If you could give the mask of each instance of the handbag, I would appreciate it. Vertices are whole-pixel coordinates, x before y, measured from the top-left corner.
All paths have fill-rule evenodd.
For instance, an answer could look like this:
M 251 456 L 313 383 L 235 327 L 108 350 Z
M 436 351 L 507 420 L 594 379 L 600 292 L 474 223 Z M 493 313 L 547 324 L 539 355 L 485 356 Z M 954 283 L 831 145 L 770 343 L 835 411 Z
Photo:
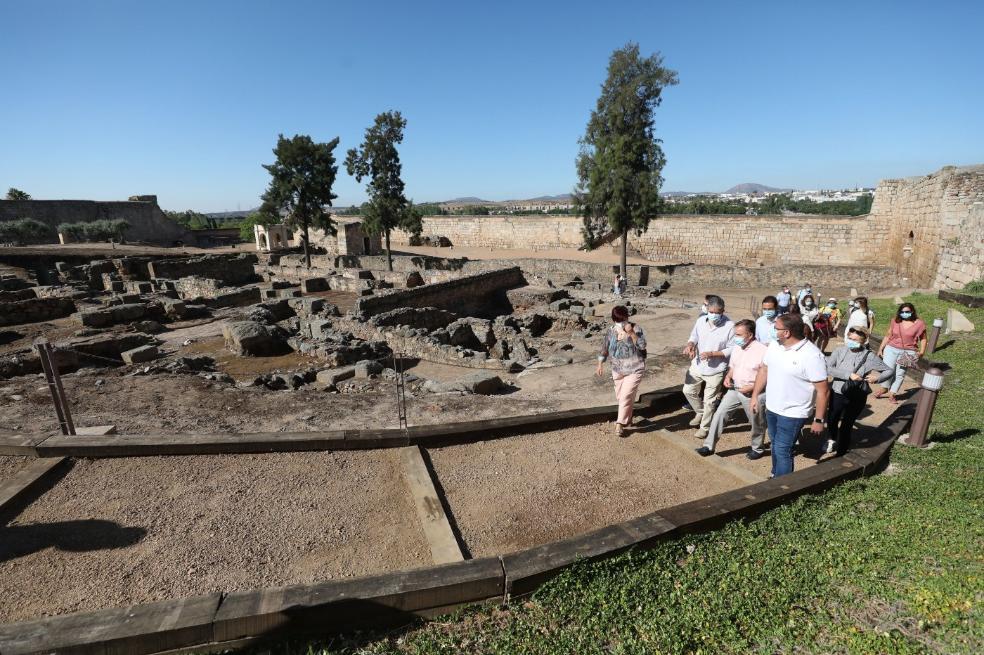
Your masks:
M 914 368 L 918 368 L 919 360 L 918 356 L 912 353 L 907 352 L 903 352 L 896 358 L 896 366 L 905 369 Z M 905 345 L 900 328 L 899 332 L 900 342 L 904 347 Z M 893 321 L 892 325 L 894 330 L 896 323 Z
M 843 382 L 841 391 L 842 395 L 853 397 L 864 397 L 871 393 L 872 389 L 868 381 L 862 377 L 860 380 L 848 379 Z M 862 359 L 852 373 L 856 374 L 862 369 L 870 351 L 866 351 Z

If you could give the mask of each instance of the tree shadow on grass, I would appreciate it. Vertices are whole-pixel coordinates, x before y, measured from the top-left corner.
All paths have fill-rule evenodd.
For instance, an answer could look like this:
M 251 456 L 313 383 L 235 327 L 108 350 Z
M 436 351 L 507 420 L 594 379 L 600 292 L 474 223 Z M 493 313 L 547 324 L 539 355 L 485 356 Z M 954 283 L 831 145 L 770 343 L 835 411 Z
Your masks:
M 7 526 L 0 528 L 0 563 L 32 554 L 50 547 L 63 551 L 76 552 L 122 548 L 138 543 L 146 535 L 147 530 L 141 527 L 132 527 L 122 526 L 112 521 L 89 519 Z

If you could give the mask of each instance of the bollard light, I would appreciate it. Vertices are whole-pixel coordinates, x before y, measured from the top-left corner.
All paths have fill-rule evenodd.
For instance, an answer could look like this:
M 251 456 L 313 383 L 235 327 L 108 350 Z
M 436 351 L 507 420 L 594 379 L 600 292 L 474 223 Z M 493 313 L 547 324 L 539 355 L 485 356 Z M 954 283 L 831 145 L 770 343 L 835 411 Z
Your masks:
M 943 382 L 943 374 L 939 369 L 931 368 L 924 375 L 921 384 L 922 388 L 928 390 L 937 392 L 942 388 Z
M 939 336 L 944 325 L 944 320 L 941 318 L 934 318 L 932 325 L 932 330 L 929 337 L 926 352 L 927 355 L 934 354 L 938 342 Z
M 943 385 L 944 373 L 940 368 L 932 367 L 925 372 L 922 380 L 916 409 L 908 442 L 911 446 L 926 447 L 926 442 L 929 426 L 939 392 Z

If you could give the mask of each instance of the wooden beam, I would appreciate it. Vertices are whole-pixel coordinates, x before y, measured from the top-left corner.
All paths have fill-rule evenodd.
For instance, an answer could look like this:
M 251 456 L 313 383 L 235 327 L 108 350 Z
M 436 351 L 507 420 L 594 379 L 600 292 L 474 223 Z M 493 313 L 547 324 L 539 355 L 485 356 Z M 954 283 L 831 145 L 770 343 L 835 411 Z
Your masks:
M 0 481 L 0 511 L 4 510 L 8 505 L 37 485 L 51 472 L 64 462 L 65 458 L 44 458 L 34 460 L 29 463 L 12 477 L 4 481 Z
M 690 441 L 683 435 L 670 433 L 662 430 L 654 432 L 657 437 L 681 451 L 723 471 L 744 482 L 752 484 L 760 482 L 767 479 L 767 477 L 733 463 L 716 454 L 712 454 L 706 457 L 698 454 Z
M 451 527 L 419 446 L 401 448 L 400 453 L 406 482 L 414 501 L 421 527 L 430 546 L 434 564 L 440 564 L 463 561 L 463 555 Z

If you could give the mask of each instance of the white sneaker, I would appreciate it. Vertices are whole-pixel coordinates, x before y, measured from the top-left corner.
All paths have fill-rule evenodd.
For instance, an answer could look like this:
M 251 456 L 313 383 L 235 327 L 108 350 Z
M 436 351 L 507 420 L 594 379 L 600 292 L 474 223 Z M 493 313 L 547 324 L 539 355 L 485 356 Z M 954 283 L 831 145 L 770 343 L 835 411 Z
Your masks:
M 690 421 L 688 425 L 692 427 L 698 427 L 701 423 L 702 418 L 702 414 L 696 414 L 694 418 Z
M 829 438 L 826 443 L 825 452 L 826 454 L 830 454 L 834 452 L 835 448 L 835 441 Z

